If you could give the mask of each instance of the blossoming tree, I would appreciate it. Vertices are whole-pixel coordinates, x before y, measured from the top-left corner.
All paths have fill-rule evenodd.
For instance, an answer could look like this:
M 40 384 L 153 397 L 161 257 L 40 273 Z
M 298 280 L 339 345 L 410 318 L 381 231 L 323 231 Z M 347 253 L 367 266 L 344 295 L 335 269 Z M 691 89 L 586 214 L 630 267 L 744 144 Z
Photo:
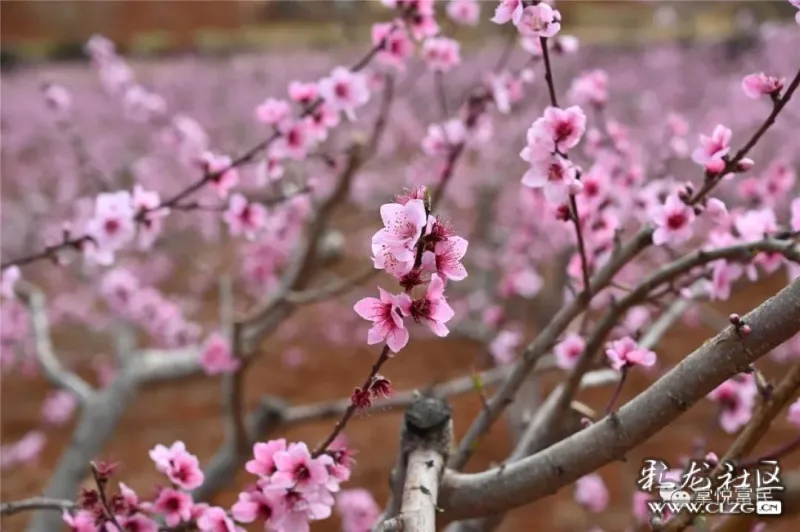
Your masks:
M 322 79 L 290 82 L 287 95 L 271 94 L 248 111 L 263 139 L 243 152 L 216 146 L 214 131 L 138 81 L 133 69 L 104 37 L 93 37 L 86 47 L 105 91 L 135 131 L 125 144 L 94 152 L 79 129 L 79 95 L 60 82 L 42 86 L 44 104 L 68 152 L 53 162 L 77 176 L 52 182 L 47 156 L 25 159 L 23 142 L 10 148 L 16 158 L 3 171 L 39 170 L 4 189 L 4 244 L 2 268 L 3 371 L 41 371 L 56 389 L 43 406 L 45 424 L 59 425 L 80 409 L 76 431 L 41 497 L 2 504 L 3 515 L 35 509 L 30 530 L 121 531 L 236 531 L 250 526 L 283 532 L 302 532 L 339 509 L 345 531 L 390 530 L 434 531 L 439 513 L 453 530 L 489 530 L 499 525 L 505 513 L 575 483 L 575 500 L 594 513 L 607 509 L 610 495 L 596 469 L 620 458 L 703 399 L 718 403 L 720 427 L 737 438 L 729 449 L 696 449 L 713 464 L 746 462 L 772 420 L 781 415 L 800 428 L 800 362 L 796 357 L 800 327 L 800 203 L 796 185 L 799 55 L 791 52 L 773 55 L 761 71 L 737 73 L 736 91 L 760 114 L 746 124 L 714 123 L 693 139 L 686 118 L 650 102 L 659 130 L 648 137 L 609 115 L 616 77 L 603 70 L 582 70 L 565 88 L 557 85 L 559 59 L 578 53 L 577 39 L 561 34 L 561 15 L 552 2 L 501 0 L 490 20 L 513 28 L 501 59 L 455 101 L 450 77 L 465 69 L 453 27 L 477 25 L 487 6 L 474 0 L 449 0 L 438 17 L 433 0 L 384 0 L 388 21 L 373 25 L 369 52 L 351 66 L 335 66 Z M 317 405 L 289 406 L 266 401 L 248 417 L 242 407 L 242 379 L 265 341 L 299 309 L 331 299 L 346 305 L 326 312 L 326 326 L 368 324 L 358 343 L 374 346 L 375 362 L 348 398 Z M 203 466 L 187 440 L 154 446 L 149 457 L 167 485 L 146 496 L 117 479 L 114 466 L 98 458 L 137 389 L 202 373 L 222 378 L 228 439 L 210 463 Z M 700 302 L 729 299 L 735 282 L 784 275 L 787 286 L 744 316 L 731 314 L 713 337 L 624 405 L 618 402 L 629 373 L 659 369 L 658 342 L 674 321 L 696 319 Z M 426 395 L 392 389 L 392 362 L 428 332 L 439 338 L 464 333 L 484 342 L 498 367 L 433 387 Z M 347 485 L 356 461 L 343 436 L 353 416 L 384 408 L 406 408 L 390 501 L 376 501 L 368 491 Z M 525 422 L 504 465 L 480 473 L 462 473 L 484 434 L 505 415 L 514 415 L 514 401 L 547 365 L 563 372 L 563 381 Z M 50 326 L 71 321 L 94 325 L 94 335 L 113 330 L 116 358 L 96 388 L 60 360 Z M 219 290 L 220 316 L 208 323 L 176 296 L 158 290 L 160 264 L 188 257 L 196 272 L 187 289 L 195 294 Z M 432 123 L 412 124 L 390 115 L 404 88 L 430 72 L 434 89 L 425 91 L 440 116 Z M 266 432 L 333 414 L 339 419 L 320 443 L 263 438 Z M 448 394 L 479 392 L 484 406 L 459 442 L 454 440 Z M 638 493 L 631 510 L 640 524 L 678 531 L 692 524 L 690 515 L 648 515 L 648 493 Z M 230 508 L 205 503 L 243 468 L 253 479 Z M 40 432 L 3 448 L 4 468 L 24 461 L 43 444 Z M 598 411 L 573 400 L 581 387 L 610 386 L 606 409 Z M 326 267 L 343 256 L 352 240 L 359 264 L 355 272 L 330 280 Z M 334 229 L 344 203 L 369 215 L 350 236 Z M 769 383 L 755 363 L 770 352 L 787 365 L 781 380 Z M 784 50 L 799 50 L 796 26 L 766 39 L 787 39 Z M 518 324 L 535 314 L 537 333 L 526 346 Z M 385 171 L 409 146 L 408 175 Z M 513 304 L 539 296 L 533 311 L 515 319 Z M 194 253 L 204 243 L 213 243 L 212 269 Z M 468 157 L 484 158 L 487 165 L 466 180 Z M 520 69 L 508 66 L 518 42 L 527 55 Z M 523 106 L 536 90 L 546 98 L 543 105 Z M 578 412 L 581 427 L 564 432 L 566 420 Z M 798 447 L 797 439 L 769 455 L 777 458 Z M 125 162 L 109 163 L 108 152 L 124 154 Z M 543 277 L 547 265 L 557 265 L 555 275 Z M 722 108 L 719 122 L 735 118 Z M 93 485 L 79 488 L 88 473 Z M 421 55 L 423 71 L 412 64 Z

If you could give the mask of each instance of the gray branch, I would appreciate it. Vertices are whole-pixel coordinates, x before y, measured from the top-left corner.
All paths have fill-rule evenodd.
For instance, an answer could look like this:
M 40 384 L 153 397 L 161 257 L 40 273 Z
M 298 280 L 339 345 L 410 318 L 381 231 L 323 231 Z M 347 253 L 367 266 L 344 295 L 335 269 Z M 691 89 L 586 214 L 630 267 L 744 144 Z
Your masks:
M 407 411 L 401 436 L 400 451 L 402 459 L 400 469 L 405 471 L 404 485 L 400 515 L 379 525 L 376 529 L 383 532 L 390 530 L 401 530 L 405 532 L 435 532 L 436 528 L 437 500 L 441 475 L 453 440 L 453 433 L 451 411 L 449 404 L 445 400 L 429 397 L 418 397 Z
M 0 515 L 12 515 L 16 513 L 33 510 L 49 510 L 61 512 L 64 510 L 72 510 L 75 506 L 74 501 L 63 499 L 56 499 L 44 497 L 32 497 L 32 498 L 5 503 L 0 503 Z
M 739 337 L 733 327 L 729 327 L 704 344 L 645 391 L 614 414 L 548 449 L 503 468 L 497 468 L 477 474 L 447 473 L 442 486 L 440 504 L 451 518 L 458 519 L 481 516 L 504 511 L 529 503 L 551 494 L 581 477 L 617 459 L 668 425 L 722 382 L 743 371 L 753 362 L 800 331 L 800 279 L 795 281 L 743 318 L 753 331 L 745 338 Z
M 102 452 L 103 447 L 115 430 L 119 421 L 136 392 L 136 383 L 129 372 L 123 371 L 108 388 L 94 393 L 86 402 L 81 412 L 80 418 L 68 446 L 59 459 L 54 472 L 43 493 L 49 498 L 62 499 L 74 499 L 77 488 L 89 472 L 89 462 Z M 58 513 L 41 511 L 35 512 L 28 529 L 31 532 L 47 532 L 62 528 L 61 517 Z
M 21 299 L 27 304 L 30 316 L 30 320 L 34 339 L 35 352 L 40 365 L 48 381 L 56 387 L 69 391 L 76 396 L 81 403 L 85 403 L 93 393 L 92 387 L 78 375 L 66 369 L 56 355 L 52 344 L 49 321 L 47 316 L 45 295 L 37 287 L 29 283 L 19 282 L 17 286 L 17 292 Z

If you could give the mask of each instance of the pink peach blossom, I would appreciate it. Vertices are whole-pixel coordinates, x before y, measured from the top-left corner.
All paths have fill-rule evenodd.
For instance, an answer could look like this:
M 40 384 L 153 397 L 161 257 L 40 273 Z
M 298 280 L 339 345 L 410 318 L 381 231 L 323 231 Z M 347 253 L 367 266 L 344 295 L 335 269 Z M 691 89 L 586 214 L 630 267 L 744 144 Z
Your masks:
M 149 453 L 150 458 L 154 461 L 157 470 L 165 474 L 175 485 L 188 490 L 199 487 L 204 482 L 204 475 L 199 466 L 199 461 L 197 457 L 187 451 L 185 445 L 182 441 L 178 441 L 168 448 L 160 444 L 156 445 Z
M 586 73 L 575 79 L 571 85 L 569 93 L 570 99 L 579 105 L 584 105 L 591 104 L 597 106 L 604 105 L 608 99 L 608 74 L 602 70 L 597 69 Z
M 277 125 L 280 136 L 271 145 L 268 152 L 269 156 L 277 161 L 289 158 L 296 161 L 303 160 L 307 155 L 309 150 L 315 145 L 316 139 L 307 122 L 303 120 L 295 120 L 290 117 Z
M 500 2 L 496 9 L 491 21 L 497 24 L 504 24 L 511 21 L 515 26 L 519 24 L 523 13 L 524 5 L 522 0 L 500 0 Z
M 422 55 L 427 64 L 430 69 L 439 72 L 447 72 L 459 64 L 461 60 L 460 53 L 460 44 L 455 40 L 444 37 L 435 37 L 426 39 L 422 48 Z
M 706 167 L 710 166 L 718 171 L 721 170 L 720 164 L 724 165 L 722 158 L 729 154 L 732 135 L 731 130 L 722 125 L 717 125 L 713 131 L 712 136 L 700 135 L 700 146 L 693 152 L 692 157 L 693 161 Z
M 436 243 L 433 251 L 424 251 L 422 258 L 422 265 L 425 270 L 433 273 L 437 273 L 450 280 L 455 281 L 459 281 L 467 278 L 467 272 L 461 262 L 466 253 L 468 245 L 468 241 L 461 237 L 457 236 L 453 236 Z
M 480 16 L 480 4 L 478 0 L 450 0 L 447 5 L 446 12 L 450 19 L 459 24 L 471 26 L 477 26 Z
M 153 508 L 159 513 L 164 515 L 164 520 L 168 526 L 174 527 L 183 522 L 188 522 L 192 517 L 192 512 L 193 502 L 190 494 L 169 488 L 163 488 L 159 492 L 153 504 Z
M 530 160 L 530 167 L 522 178 L 522 184 L 530 188 L 542 188 L 548 201 L 558 204 L 567 202 L 570 194 L 578 194 L 584 186 L 578 179 L 578 168 L 567 159 L 558 155 Z M 530 148 L 525 148 L 522 153 L 531 157 L 531 151 L 525 152 Z
M 498 333 L 489 345 L 489 351 L 497 364 L 510 364 L 516 359 L 516 349 L 522 341 L 522 334 L 516 331 L 511 331 L 505 330 Z
M 257 107 L 255 112 L 257 120 L 262 123 L 268 125 L 275 125 L 283 121 L 289 117 L 291 113 L 290 103 L 284 100 L 270 97 L 266 99 Z
M 42 405 L 42 417 L 46 423 L 57 426 L 66 423 L 72 415 L 77 405 L 77 400 L 71 392 L 64 390 L 54 390 L 49 393 Z
M 559 11 L 554 9 L 547 3 L 542 2 L 535 5 L 531 5 L 524 8 L 521 17 L 516 25 L 520 33 L 525 36 L 534 36 L 544 38 L 554 37 L 561 30 L 561 15 Z
M 378 519 L 381 510 L 372 496 L 367 490 L 361 489 L 351 489 L 343 491 L 338 495 L 336 503 L 337 510 L 342 519 L 342 526 L 343 532 L 369 532 Z
M 726 381 L 709 393 L 708 398 L 720 405 L 721 411 L 719 420 L 722 427 L 727 433 L 735 433 L 749 421 L 758 393 L 754 378 L 750 375 L 741 375 Z
M 546 107 L 543 115 L 532 124 L 527 133 L 527 147 L 520 156 L 529 162 L 534 159 L 541 159 L 534 153 L 553 153 L 557 151 L 563 154 L 578 144 L 586 129 L 586 116 L 579 106 L 573 106 L 564 110 L 556 107 Z
M 562 369 L 569 370 L 573 368 L 577 363 L 585 348 L 585 341 L 581 336 L 576 333 L 570 333 L 565 336 L 563 340 L 554 346 L 554 353 L 557 366 Z
M 336 67 L 329 77 L 321 79 L 318 86 L 321 98 L 335 110 L 343 112 L 351 121 L 355 119 L 355 110 L 368 102 L 370 97 L 370 92 L 366 77 L 360 73 L 355 73 L 343 67 Z
M 395 296 L 379 287 L 380 299 L 369 297 L 361 299 L 355 304 L 354 309 L 359 316 L 373 322 L 368 334 L 367 341 L 369 345 L 385 342 L 394 353 L 398 353 L 408 342 L 409 335 L 400 312 L 400 304 L 403 299 L 399 296 Z
M 15 297 L 14 288 L 15 284 L 21 279 L 21 273 L 19 267 L 14 265 L 3 269 L 0 275 L 0 293 L 4 298 L 12 299 Z
M 427 223 L 427 214 L 423 200 L 419 199 L 409 200 L 405 205 L 390 203 L 382 205 L 380 209 L 381 217 L 385 227 L 377 232 L 372 238 L 372 249 L 376 256 L 376 267 L 381 269 L 384 265 L 379 262 L 378 250 L 385 248 L 398 261 L 413 261 L 416 254 L 417 243 Z
M 208 375 L 214 375 L 224 373 L 230 373 L 236 371 L 240 365 L 240 361 L 233 354 L 230 349 L 229 343 L 220 333 L 212 333 L 203 345 L 200 355 L 200 363 L 204 371 Z
M 683 202 L 676 194 L 669 195 L 664 204 L 659 206 L 654 209 L 652 214 L 656 227 L 652 237 L 654 245 L 661 245 L 669 243 L 678 244 L 687 241 L 693 235 L 693 230 L 692 225 L 695 219 L 694 209 Z
M 238 501 L 232 506 L 231 511 L 232 516 L 238 521 L 242 523 L 251 523 L 255 521 L 264 521 L 264 527 L 270 529 L 275 529 L 277 524 L 281 521 L 288 510 L 285 504 L 283 490 L 257 489 L 242 492 L 238 496 Z
M 609 494 L 605 484 L 601 476 L 597 474 L 591 474 L 580 478 L 576 483 L 575 496 L 575 500 L 592 512 L 597 513 L 604 511 L 608 507 L 609 501 Z
M 412 317 L 417 323 L 425 322 L 434 334 L 441 337 L 448 336 L 449 330 L 445 324 L 452 319 L 455 313 L 444 297 L 444 281 L 439 275 L 434 273 L 431 277 L 425 296 L 412 301 L 405 293 L 400 295 L 398 303 L 400 309 L 404 315 Z
M 224 509 L 220 507 L 210 507 L 204 511 L 202 515 L 196 521 L 198 529 L 203 532 L 239 532 L 245 530 L 236 525 L 233 520 L 229 517 Z
M 762 72 L 745 76 L 742 80 L 742 89 L 747 97 L 753 99 L 757 99 L 765 95 L 772 95 L 780 93 L 786 80 L 766 75 Z
M 250 203 L 244 195 L 237 193 L 230 196 L 228 209 L 223 214 L 223 219 L 228 226 L 231 236 L 244 235 L 249 238 L 254 238 L 256 232 L 263 228 L 266 223 L 267 213 L 266 208 L 262 205 L 255 203 Z
M 613 369 L 620 370 L 624 367 L 628 367 L 638 365 L 646 367 L 650 367 L 654 365 L 656 361 L 656 354 L 652 351 L 639 347 L 637 343 L 631 338 L 626 336 L 616 341 L 611 342 L 606 350 L 606 354 Z
M 211 152 L 205 152 L 201 157 L 201 161 L 207 174 L 211 176 L 210 183 L 211 187 L 217 192 L 220 198 L 226 198 L 230 192 L 231 189 L 238 185 L 240 180 L 238 171 L 232 167 L 232 159 L 228 156 L 215 154 Z
M 65 510 L 62 512 L 62 520 L 69 528 L 71 532 L 96 532 L 98 527 L 94 524 L 96 520 L 93 512 L 86 510 L 80 510 L 73 514 Z
M 402 72 L 406 70 L 406 61 L 413 56 L 414 49 L 414 45 L 405 29 L 392 23 L 377 23 L 372 26 L 371 32 L 373 45 L 376 46 L 382 42 L 383 46 L 376 56 L 377 60 L 386 65 L 394 67 L 398 71 Z

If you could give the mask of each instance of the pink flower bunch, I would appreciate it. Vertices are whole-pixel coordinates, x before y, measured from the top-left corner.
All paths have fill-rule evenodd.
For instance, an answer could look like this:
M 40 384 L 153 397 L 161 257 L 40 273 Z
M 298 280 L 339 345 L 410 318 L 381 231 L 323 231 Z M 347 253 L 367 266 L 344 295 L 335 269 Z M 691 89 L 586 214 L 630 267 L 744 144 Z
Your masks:
M 158 443 L 148 454 L 156 465 L 156 469 L 167 476 L 173 484 L 183 489 L 190 490 L 199 487 L 204 482 L 204 475 L 199 466 L 199 462 L 196 456 L 188 452 L 185 445 L 182 441 L 176 441 L 170 448 Z
M 161 232 L 161 219 L 170 213 L 168 209 L 160 208 L 160 199 L 157 193 L 144 190 L 140 185 L 136 185 L 132 194 L 126 191 L 102 193 L 95 198 L 94 214 L 86 223 L 86 235 L 90 238 L 84 246 L 85 257 L 89 260 L 102 265 L 109 265 L 114 262 L 115 253 L 123 248 L 133 240 L 138 228 L 140 236 L 140 246 L 144 249 L 149 248 Z
M 735 433 L 749 421 L 758 395 L 758 391 L 754 377 L 748 374 L 742 374 L 726 381 L 708 394 L 708 398 L 718 404 L 720 408 L 719 422 L 722 428 L 728 433 Z
M 120 526 L 124 530 L 135 530 L 145 532 L 158 532 L 160 518 L 168 527 L 189 527 L 204 532 L 244 532 L 223 508 L 210 506 L 204 503 L 195 503 L 191 495 L 184 490 L 190 475 L 194 477 L 187 485 L 198 485 L 197 480 L 202 484 L 202 474 L 197 466 L 195 457 L 185 451 L 182 442 L 177 442 L 170 448 L 158 445 L 150 453 L 158 470 L 166 474 L 176 487 L 159 487 L 152 501 L 143 501 L 135 491 L 120 481 L 118 493 L 108 493 L 108 486 L 116 465 L 101 462 L 93 466 L 97 480 L 97 488 L 83 488 L 76 512 L 64 511 L 62 517 L 64 522 L 71 530 L 79 532 L 91 532 L 117 530 Z
M 349 478 L 351 462 L 345 459 L 346 455 L 336 451 L 313 457 L 304 443 L 288 443 L 283 439 L 253 445 L 254 458 L 245 464 L 247 471 L 260 477 L 257 484 L 239 495 L 239 501 L 233 505 L 231 512 L 236 520 L 243 523 L 263 521 L 266 528 L 288 532 L 308 530 L 308 522 L 330 517 L 334 503 L 333 493 L 339 491 L 339 484 Z
M 586 116 L 577 105 L 564 110 L 554 107 L 549 107 L 544 111 L 544 115 L 535 121 L 527 131 L 527 146 L 520 152 L 520 157 L 531 165 L 521 180 L 524 185 L 531 188 L 543 188 L 547 200 L 554 203 L 563 203 L 569 195 L 579 192 L 582 186 L 578 178 L 579 169 L 567 157 L 567 152 L 578 144 L 586 129 Z
M 426 206 L 427 190 L 422 186 L 397 197 L 397 202 L 382 205 L 380 212 L 385 227 L 372 236 L 373 261 L 376 268 L 385 270 L 399 281 L 406 292 L 394 295 L 379 287 L 380 298 L 367 297 L 357 302 L 354 308 L 358 315 L 373 322 L 367 340 L 370 345 L 385 341 L 395 354 L 407 344 L 409 337 L 403 318 L 410 317 L 417 323 L 425 323 L 437 336 L 445 336 L 450 332 L 445 324 L 454 316 L 454 312 L 444 297 L 445 280 L 460 281 L 467 277 L 467 272 L 461 262 L 467 250 L 468 242 L 456 234 L 449 225 L 429 214 Z M 413 299 L 409 294 L 414 287 L 424 283 L 424 275 L 431 275 L 425 296 Z

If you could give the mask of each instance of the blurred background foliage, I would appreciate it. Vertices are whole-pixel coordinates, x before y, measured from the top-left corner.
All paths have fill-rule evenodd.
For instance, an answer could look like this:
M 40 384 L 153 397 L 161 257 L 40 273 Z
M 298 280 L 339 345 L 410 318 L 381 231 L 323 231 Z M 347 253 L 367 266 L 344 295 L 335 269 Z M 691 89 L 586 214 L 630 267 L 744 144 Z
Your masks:
M 385 18 L 385 9 L 378 0 L 102 0 L 3 0 L 0 33 L 4 67 L 23 61 L 49 59 L 75 59 L 83 57 L 82 45 L 93 33 L 102 33 L 117 43 L 128 55 L 159 55 L 192 51 L 204 53 L 228 53 L 241 50 L 303 46 L 321 48 L 361 41 L 369 24 Z M 566 22 L 566 30 L 587 41 L 606 44 L 631 45 L 658 40 L 685 40 L 730 38 L 755 22 L 791 16 L 793 11 L 786 0 L 724 1 L 560 0 L 558 4 Z M 496 5 L 495 0 L 484 0 L 482 6 L 484 13 L 479 31 L 470 31 L 458 36 L 468 46 L 475 46 L 507 29 L 496 26 L 488 20 Z M 447 2 L 439 1 L 442 10 Z

